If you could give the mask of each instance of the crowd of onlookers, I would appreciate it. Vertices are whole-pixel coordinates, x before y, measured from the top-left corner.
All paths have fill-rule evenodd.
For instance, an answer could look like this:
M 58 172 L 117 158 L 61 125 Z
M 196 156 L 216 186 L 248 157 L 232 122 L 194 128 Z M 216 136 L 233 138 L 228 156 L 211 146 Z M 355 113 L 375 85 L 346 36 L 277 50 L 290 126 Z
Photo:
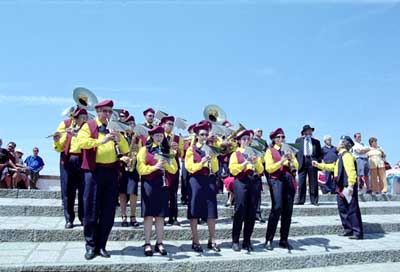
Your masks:
M 356 161 L 356 166 L 359 185 L 360 189 L 365 187 L 365 192 L 374 194 L 387 193 L 399 193 L 393 183 L 396 182 L 396 177 L 400 177 L 400 161 L 392 168 L 386 160 L 386 155 L 384 149 L 378 145 L 378 139 L 374 137 L 369 138 L 367 145 L 362 142 L 361 133 L 354 133 L 354 146 L 351 151 Z M 330 163 L 336 161 L 337 157 L 336 150 L 332 143 L 332 138 L 328 135 L 324 137 L 325 146 L 322 148 L 323 158 L 323 162 Z M 333 188 L 333 173 L 329 172 L 325 172 L 319 174 L 319 179 L 323 193 L 334 193 Z
M 29 156 L 24 160 L 23 158 L 24 152 L 20 149 L 16 148 L 16 142 L 9 142 L 6 149 L 2 147 L 3 143 L 2 139 L 0 137 L 0 188 L 6 188 L 10 189 L 14 188 L 25 189 L 37 189 L 37 182 L 39 178 L 39 172 L 43 169 L 44 165 L 44 160 L 38 155 L 40 150 L 36 147 L 33 148 L 33 154 Z

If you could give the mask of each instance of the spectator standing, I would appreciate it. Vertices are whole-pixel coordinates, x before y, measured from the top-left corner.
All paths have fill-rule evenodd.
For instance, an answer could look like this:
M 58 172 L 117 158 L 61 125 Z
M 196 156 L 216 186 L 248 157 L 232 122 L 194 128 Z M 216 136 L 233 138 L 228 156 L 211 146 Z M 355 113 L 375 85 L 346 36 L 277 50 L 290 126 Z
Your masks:
M 371 176 L 372 192 L 375 193 L 387 193 L 387 184 L 385 164 L 384 160 L 386 156 L 382 148 L 378 146 L 377 142 L 377 138 L 373 137 L 369 138 L 370 149 L 366 154 L 368 157 L 369 167 L 371 172 Z M 378 181 L 379 178 L 379 183 Z

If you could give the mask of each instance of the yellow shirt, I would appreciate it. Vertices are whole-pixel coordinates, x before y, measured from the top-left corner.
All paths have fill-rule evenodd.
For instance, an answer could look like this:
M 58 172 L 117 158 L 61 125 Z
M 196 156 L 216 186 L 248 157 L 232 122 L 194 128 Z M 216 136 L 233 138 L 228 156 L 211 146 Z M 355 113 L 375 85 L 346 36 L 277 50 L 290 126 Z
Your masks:
M 152 174 L 153 172 L 157 171 L 156 167 L 151 165 L 146 164 L 147 148 L 145 145 L 144 147 L 140 148 L 140 149 L 137 156 L 137 163 L 136 167 L 138 172 L 141 176 Z M 175 159 L 171 159 L 169 165 L 167 162 L 163 165 L 166 172 L 170 173 L 171 174 L 175 174 L 178 170 L 178 168 L 177 163 Z M 153 144 L 153 147 L 157 147 L 157 145 Z
M 63 152 L 64 150 L 67 138 L 67 133 L 65 133 L 66 126 L 65 125 L 64 121 L 62 121 L 59 125 L 57 129 L 57 132 L 61 132 L 61 136 L 59 142 L 53 142 L 53 146 L 56 152 Z M 76 136 L 72 136 L 70 146 L 69 153 L 73 153 L 77 154 L 81 153 L 81 149 L 80 149 L 78 140 Z
M 182 138 L 183 137 L 179 137 L 178 146 L 178 155 L 180 158 L 183 157 L 184 153 L 184 142 Z M 170 142 L 171 144 L 174 140 L 174 135 L 173 133 L 167 134 L 169 133 L 165 133 L 165 137 L 170 136 Z M 172 151 L 175 152 L 175 150 Z
M 185 163 L 185 167 L 189 173 L 193 174 L 199 171 L 203 168 L 209 168 L 208 162 L 200 163 L 202 162 L 196 163 L 194 161 L 194 155 L 192 146 L 190 147 L 189 147 L 186 153 Z M 216 174 L 219 170 L 219 164 L 218 160 L 216 156 L 211 156 L 211 172 Z M 197 148 L 201 148 L 202 145 L 200 143 L 196 143 Z
M 254 169 L 252 164 L 251 163 L 247 164 L 246 169 L 245 168 L 242 163 L 238 163 L 238 161 L 236 153 L 238 151 L 242 153 L 243 154 L 245 149 L 238 147 L 236 151 L 231 154 L 229 162 L 229 168 L 230 172 L 233 176 L 237 176 L 238 175 L 242 172 L 246 170 L 254 170 L 258 174 L 262 174 L 264 170 L 263 162 L 261 157 L 259 157 L 254 165 Z
M 105 164 L 114 163 L 118 160 L 115 150 L 114 143 L 113 141 L 109 141 L 103 145 L 102 141 L 106 134 L 98 132 L 98 139 L 92 139 L 89 127 L 87 123 L 85 123 L 80 130 L 77 137 L 80 149 L 89 149 L 96 148 L 96 163 L 101 163 Z M 127 142 L 125 138 L 121 135 L 118 145 L 122 154 L 125 154 L 129 152 L 129 147 Z M 97 127 L 103 125 L 98 118 L 96 118 Z
M 349 152 L 347 152 L 342 156 L 344 168 L 348 177 L 348 183 L 351 187 L 352 186 L 356 183 L 357 179 L 357 175 L 355 167 L 355 159 L 353 155 Z M 335 163 L 327 164 L 322 163 L 318 163 L 317 167 L 322 170 L 331 171 L 329 172 L 334 172 L 334 177 L 338 177 L 339 167 L 339 158 Z M 338 154 L 340 155 L 341 154 L 347 150 L 345 149 L 340 149 Z
M 266 153 L 265 151 L 264 159 L 266 167 L 266 171 L 271 174 L 279 170 L 280 169 L 282 165 L 278 162 L 275 162 L 273 159 L 272 154 L 270 149 L 267 149 Z M 298 162 L 294 154 L 292 154 L 292 159 L 291 157 L 292 162 L 292 166 L 296 169 L 298 169 Z M 283 164 L 284 166 L 289 167 L 289 162 L 287 159 Z M 274 145 L 274 148 L 279 151 L 281 147 L 277 145 Z

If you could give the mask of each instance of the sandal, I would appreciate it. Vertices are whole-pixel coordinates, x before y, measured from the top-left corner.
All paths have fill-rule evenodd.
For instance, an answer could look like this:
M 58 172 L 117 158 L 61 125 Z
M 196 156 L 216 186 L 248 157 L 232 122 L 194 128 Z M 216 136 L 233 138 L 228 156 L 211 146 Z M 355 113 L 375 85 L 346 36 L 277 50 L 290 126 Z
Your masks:
M 130 216 L 130 225 L 133 227 L 139 227 L 140 225 L 136 220 L 136 216 Z
M 129 226 L 127 220 L 127 216 L 122 216 L 122 221 L 121 226 L 124 227 L 128 227 Z
M 200 244 L 194 243 L 193 241 L 192 246 L 192 250 L 194 250 L 194 251 L 199 253 L 203 252 L 203 249 Z
M 144 247 L 144 253 L 146 257 L 150 257 L 153 256 L 153 251 L 151 245 L 152 244 L 145 244 Z
M 155 252 L 157 252 L 161 254 L 162 256 L 166 256 L 167 254 L 167 252 L 165 248 L 164 247 L 163 243 L 157 243 L 155 246 Z

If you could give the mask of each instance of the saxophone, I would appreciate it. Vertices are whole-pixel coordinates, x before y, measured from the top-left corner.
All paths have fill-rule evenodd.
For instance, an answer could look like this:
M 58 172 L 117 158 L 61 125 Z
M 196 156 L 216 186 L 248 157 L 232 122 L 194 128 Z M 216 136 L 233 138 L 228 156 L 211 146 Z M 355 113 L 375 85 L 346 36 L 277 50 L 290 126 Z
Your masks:
M 137 137 L 135 133 L 133 133 L 132 136 L 131 142 L 129 148 L 129 152 L 128 154 L 129 160 L 125 167 L 125 170 L 128 172 L 133 172 L 135 168 L 136 162 L 136 158 L 138 150 L 138 146 L 136 143 L 136 139 Z

